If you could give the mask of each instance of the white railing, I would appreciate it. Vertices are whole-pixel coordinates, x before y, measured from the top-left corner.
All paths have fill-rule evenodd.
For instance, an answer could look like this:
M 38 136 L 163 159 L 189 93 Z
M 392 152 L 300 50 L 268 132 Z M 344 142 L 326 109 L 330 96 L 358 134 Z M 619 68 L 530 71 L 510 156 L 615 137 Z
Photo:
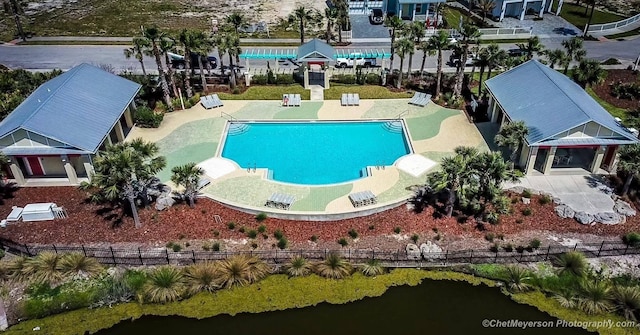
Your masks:
M 292 74 L 298 71 L 298 69 L 296 68 L 280 68 L 276 69 L 272 68 L 271 70 L 275 76 L 275 74 Z M 250 68 L 245 71 L 248 72 L 252 75 L 267 75 L 268 69 L 266 68 Z
M 613 29 L 619 29 L 637 22 L 640 21 L 640 13 L 634 16 L 620 21 L 610 23 L 602 24 L 595 24 L 589 25 L 587 32 L 596 32 Z
M 61 207 L 52 207 L 52 211 L 55 217 L 56 218 L 61 219 L 69 217 L 65 209 Z
M 329 67 L 326 71 L 329 75 L 338 74 L 351 74 L 355 75 L 356 73 L 356 68 L 341 68 Z M 374 67 L 376 68 L 363 68 L 361 69 L 362 73 L 366 75 L 370 73 L 381 74 L 383 68 L 379 67 Z
M 343 42 L 351 42 L 352 38 L 352 31 L 350 30 L 348 31 L 341 31 L 342 39 Z
M 523 27 L 519 28 L 487 28 L 479 29 L 481 34 L 480 39 L 490 39 L 495 38 L 499 36 L 507 36 L 528 35 L 532 35 L 532 27 Z M 425 29 L 425 37 L 429 37 L 436 34 L 440 30 L 432 28 Z M 455 29 L 447 29 L 448 36 L 456 37 L 460 36 L 459 32 Z

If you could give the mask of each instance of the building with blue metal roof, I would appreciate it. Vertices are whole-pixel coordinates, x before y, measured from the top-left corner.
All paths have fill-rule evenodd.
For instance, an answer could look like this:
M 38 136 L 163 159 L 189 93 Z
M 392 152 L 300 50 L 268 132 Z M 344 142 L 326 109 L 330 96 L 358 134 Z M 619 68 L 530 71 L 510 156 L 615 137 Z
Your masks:
M 92 156 L 107 144 L 124 141 L 126 135 L 133 126 L 132 112 L 134 108 L 134 99 L 141 86 L 138 84 L 88 64 L 81 64 L 41 85 L 10 114 L 0 124 L 0 150 L 11 158 L 10 171 L 11 176 L 20 186 L 49 181 L 59 184 L 77 184 L 92 173 Z
M 486 81 L 486 86 L 489 93 L 489 113 L 492 122 L 497 122 L 503 125 L 508 122 L 522 121 L 527 125 L 529 132 L 522 149 L 519 163 L 528 174 L 539 172 L 545 174 L 557 172 L 588 172 L 597 173 L 602 169 L 609 172 L 615 170 L 617 150 L 620 146 L 639 142 L 636 130 L 626 128 L 610 114 L 581 87 L 565 75 L 535 60 L 531 60 L 497 76 Z

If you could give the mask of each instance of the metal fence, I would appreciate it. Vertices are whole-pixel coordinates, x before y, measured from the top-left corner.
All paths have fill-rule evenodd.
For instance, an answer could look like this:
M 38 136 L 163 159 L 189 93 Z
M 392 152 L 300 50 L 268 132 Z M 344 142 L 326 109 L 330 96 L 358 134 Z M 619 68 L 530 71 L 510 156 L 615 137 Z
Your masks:
M 330 253 L 336 253 L 354 263 L 361 263 L 371 259 L 378 259 L 385 267 L 420 267 L 454 265 L 458 264 L 515 263 L 537 262 L 550 260 L 557 256 L 569 251 L 579 251 L 589 258 L 640 254 L 640 248 L 631 247 L 621 242 L 604 241 L 596 244 L 577 244 L 572 247 L 560 246 L 548 246 L 528 251 L 520 249 L 509 252 L 502 250 L 495 252 L 487 250 L 467 250 L 447 251 L 435 253 L 413 253 L 402 250 L 390 250 L 380 251 L 368 249 L 310 250 L 284 250 L 222 251 L 180 251 L 176 252 L 163 248 L 146 249 L 140 248 L 134 249 L 130 248 L 124 249 L 110 247 L 102 248 L 79 246 L 39 245 L 27 245 L 0 238 L 0 246 L 9 252 L 29 256 L 33 256 L 45 251 L 54 252 L 58 254 L 76 252 L 95 258 L 101 263 L 107 265 L 125 265 L 130 266 L 171 264 L 186 265 L 206 261 L 222 260 L 235 255 L 250 255 L 255 256 L 271 264 L 283 264 L 289 261 L 293 256 L 302 256 L 310 260 L 323 260 Z

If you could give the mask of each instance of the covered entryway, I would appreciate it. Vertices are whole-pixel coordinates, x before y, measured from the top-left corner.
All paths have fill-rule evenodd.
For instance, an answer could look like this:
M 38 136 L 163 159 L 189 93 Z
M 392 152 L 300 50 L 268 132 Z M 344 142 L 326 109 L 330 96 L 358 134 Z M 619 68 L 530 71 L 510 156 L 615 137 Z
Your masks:
M 596 153 L 597 147 L 575 147 L 563 148 L 561 147 L 556 150 L 551 168 L 554 169 L 560 169 L 575 168 L 587 170 L 591 170 L 591 165 Z
M 329 88 L 329 78 L 325 74 L 325 70 L 329 65 L 329 63 L 334 61 L 335 49 L 330 45 L 318 39 L 314 39 L 298 47 L 297 53 L 298 57 L 297 59 L 302 65 L 299 69 L 303 72 L 304 82 L 304 87 L 309 90 L 311 85 L 317 85 L 327 89 Z

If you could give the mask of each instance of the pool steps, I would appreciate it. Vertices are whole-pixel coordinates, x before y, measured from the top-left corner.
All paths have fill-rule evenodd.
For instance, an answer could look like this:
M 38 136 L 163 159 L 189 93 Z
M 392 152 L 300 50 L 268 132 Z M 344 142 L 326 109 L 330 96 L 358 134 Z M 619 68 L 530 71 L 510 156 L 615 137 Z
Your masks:
M 394 133 L 402 133 L 403 131 L 403 126 L 401 121 L 389 121 L 382 124 L 382 127 L 388 131 Z

